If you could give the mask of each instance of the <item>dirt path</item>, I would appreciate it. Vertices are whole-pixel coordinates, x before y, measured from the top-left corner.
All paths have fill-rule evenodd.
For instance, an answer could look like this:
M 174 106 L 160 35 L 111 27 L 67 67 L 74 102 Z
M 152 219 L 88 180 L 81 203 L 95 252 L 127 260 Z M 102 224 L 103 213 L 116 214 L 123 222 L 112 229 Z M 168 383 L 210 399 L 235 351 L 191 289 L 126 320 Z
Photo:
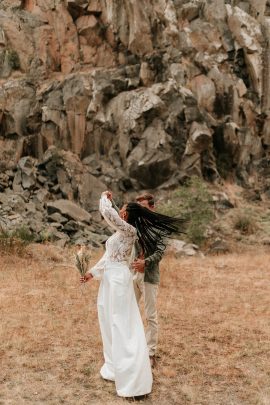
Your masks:
M 270 282 L 270 254 L 253 253 L 221 256 L 202 259 L 187 258 L 181 259 L 166 258 L 162 264 L 162 277 L 159 294 L 160 335 L 158 368 L 154 372 L 155 381 L 152 394 L 143 404 L 263 405 L 270 405 Z M 122 404 L 128 401 L 116 398 L 114 384 L 102 381 L 99 376 L 99 369 L 102 363 L 102 350 L 96 312 L 96 299 L 98 283 L 94 282 L 82 291 L 78 285 L 78 275 L 69 262 L 60 257 L 22 258 L 2 256 L 0 260 L 0 307 L 1 311 L 0 344 L 1 367 L 0 372 L 0 404 L 51 404 Z

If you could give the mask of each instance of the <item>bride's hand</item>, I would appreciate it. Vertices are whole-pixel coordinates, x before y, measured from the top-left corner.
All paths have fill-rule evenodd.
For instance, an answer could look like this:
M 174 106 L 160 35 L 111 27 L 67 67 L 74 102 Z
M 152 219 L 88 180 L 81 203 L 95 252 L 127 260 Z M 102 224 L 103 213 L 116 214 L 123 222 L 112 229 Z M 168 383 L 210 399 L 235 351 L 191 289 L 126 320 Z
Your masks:
M 105 191 L 105 194 L 110 201 L 112 200 L 112 192 L 108 191 Z
M 93 275 L 91 273 L 87 273 L 87 274 L 84 275 L 86 276 L 81 276 L 80 279 L 80 283 L 82 284 L 87 282 L 93 278 Z

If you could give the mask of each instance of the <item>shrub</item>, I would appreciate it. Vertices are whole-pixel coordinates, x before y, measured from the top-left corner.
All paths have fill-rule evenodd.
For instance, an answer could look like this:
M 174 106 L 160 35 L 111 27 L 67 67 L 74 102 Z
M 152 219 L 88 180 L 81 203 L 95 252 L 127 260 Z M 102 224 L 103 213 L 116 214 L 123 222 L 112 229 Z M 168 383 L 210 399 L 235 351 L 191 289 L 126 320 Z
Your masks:
M 212 198 L 207 188 L 207 185 L 198 177 L 193 176 L 185 185 L 180 187 L 172 193 L 171 200 L 167 203 L 160 206 L 160 211 L 166 215 L 184 217 L 187 221 L 187 228 L 186 232 L 188 239 L 192 242 L 200 245 L 204 240 L 207 227 L 214 217 L 214 210 Z
M 8 231 L 4 229 L 4 228 L 0 226 L 0 248 L 4 253 L 11 254 L 15 253 L 20 255 L 24 253 L 24 250 L 27 245 L 35 240 L 35 236 L 25 227 L 21 227 L 17 228 L 13 231 Z
M 24 226 L 22 226 L 18 228 L 13 232 L 12 236 L 18 239 L 19 239 L 27 244 L 32 242 L 35 240 L 35 236 L 29 229 Z
M 24 242 L 19 239 L 13 237 L 8 234 L 8 233 L 1 231 L 0 234 L 0 250 L 4 252 L 6 254 L 15 254 L 22 255 L 26 246 Z
M 10 49 L 6 51 L 8 59 L 9 66 L 13 69 L 16 70 L 16 69 L 20 69 L 20 61 L 18 53 L 14 50 L 10 50 Z
M 53 241 L 53 235 L 50 230 L 46 229 L 42 230 L 39 234 L 38 239 L 37 241 L 41 243 L 45 243 Z
M 256 221 L 250 212 L 241 212 L 235 217 L 233 225 L 234 229 L 238 230 L 243 234 L 249 235 L 254 233 L 257 229 L 257 225 Z

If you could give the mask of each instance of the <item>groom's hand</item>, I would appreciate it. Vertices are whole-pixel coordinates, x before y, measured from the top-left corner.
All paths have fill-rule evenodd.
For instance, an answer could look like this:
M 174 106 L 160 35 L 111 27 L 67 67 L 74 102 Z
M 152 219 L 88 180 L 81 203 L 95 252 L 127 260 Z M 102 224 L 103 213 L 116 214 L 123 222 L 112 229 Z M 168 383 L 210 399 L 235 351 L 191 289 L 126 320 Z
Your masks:
M 133 262 L 132 267 L 135 271 L 140 273 L 144 273 L 145 267 L 145 260 L 143 259 L 137 259 Z

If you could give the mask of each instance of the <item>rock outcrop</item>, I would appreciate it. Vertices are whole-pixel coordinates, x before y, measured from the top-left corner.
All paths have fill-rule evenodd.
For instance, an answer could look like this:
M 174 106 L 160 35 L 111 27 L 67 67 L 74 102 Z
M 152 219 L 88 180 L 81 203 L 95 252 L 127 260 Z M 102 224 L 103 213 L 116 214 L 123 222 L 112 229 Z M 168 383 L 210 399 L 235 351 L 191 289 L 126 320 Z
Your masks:
M 111 1 L 96 0 L 2 0 L 0 6 L 0 183 L 1 201 L 11 198 L 22 200 L 27 204 L 40 204 L 66 198 L 91 213 L 96 209 L 98 194 L 104 187 L 118 192 L 174 186 L 190 175 L 196 174 L 210 181 L 220 181 L 228 175 L 245 187 L 251 186 L 249 179 L 255 172 L 263 178 L 263 168 L 269 161 L 270 60 L 269 55 L 270 1 L 180 0 Z M 261 184 L 263 192 L 269 190 L 262 179 Z M 60 222 L 57 231 L 62 231 L 64 221 Z M 10 204 L 11 215 L 18 215 Z M 64 225 L 70 229 L 73 225 Z

